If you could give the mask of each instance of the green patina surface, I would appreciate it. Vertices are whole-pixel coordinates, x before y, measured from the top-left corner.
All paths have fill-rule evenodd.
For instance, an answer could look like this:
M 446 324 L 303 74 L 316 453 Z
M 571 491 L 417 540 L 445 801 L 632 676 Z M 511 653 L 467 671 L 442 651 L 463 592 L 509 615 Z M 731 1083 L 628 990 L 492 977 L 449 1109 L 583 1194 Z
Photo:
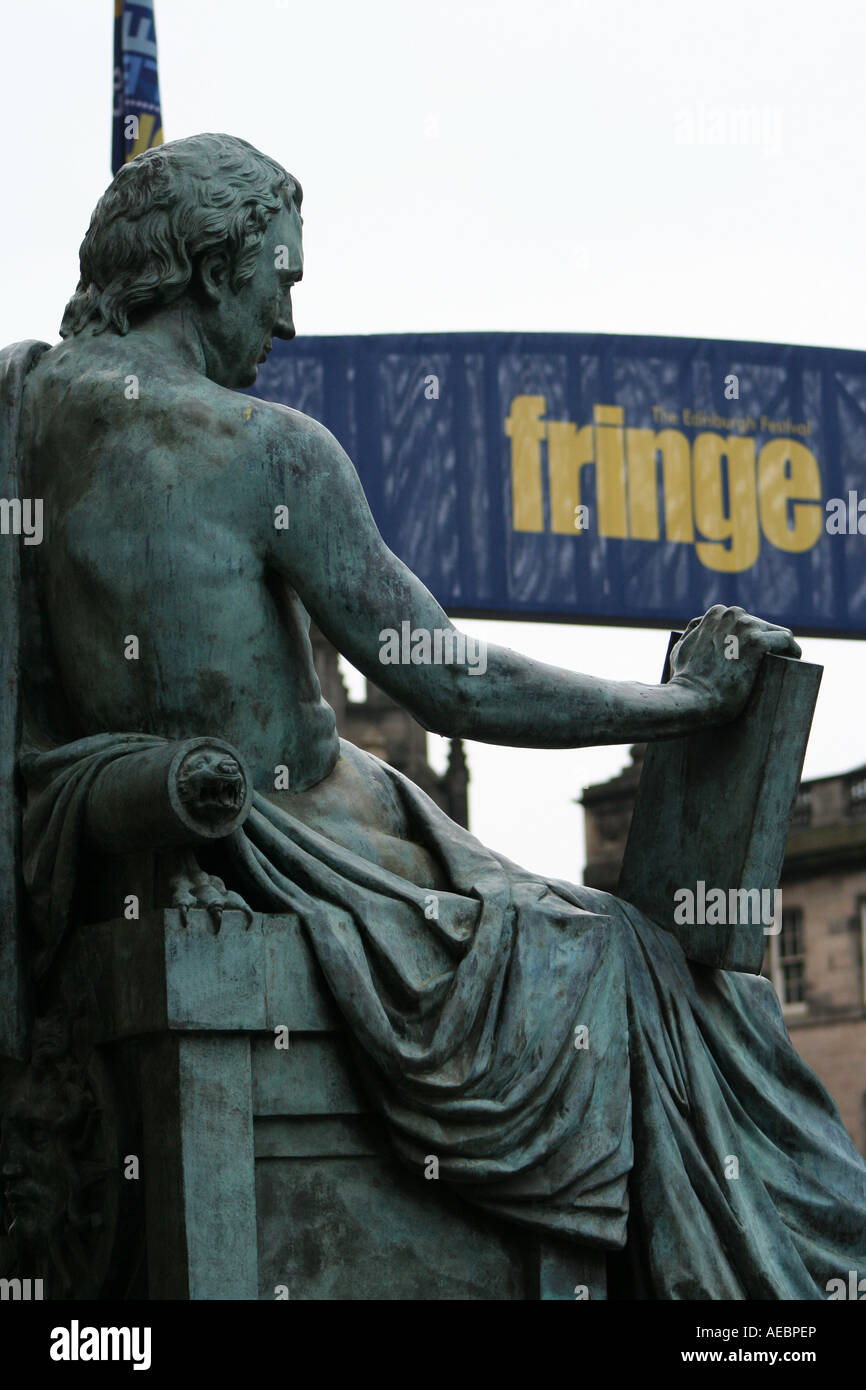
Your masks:
M 23 634 L 5 657 L 4 832 L 6 887 L 4 1053 L 24 1061 L 27 1010 L 67 1009 L 77 990 L 91 1022 L 69 1044 L 109 1058 L 129 1110 L 117 1133 L 140 1133 L 145 1161 L 149 1284 L 153 1296 L 265 1297 L 272 1281 L 293 1285 L 291 1297 L 421 1293 L 425 1265 L 440 1264 L 439 1293 L 572 1297 L 578 1284 L 603 1297 L 600 1251 L 620 1297 L 824 1298 L 828 1279 L 866 1266 L 866 1171 L 826 1094 L 790 1046 L 771 985 L 759 977 L 709 968 L 665 928 L 664 903 L 650 915 L 619 898 L 539 877 L 486 849 L 390 767 L 341 739 L 316 677 L 308 635 L 310 615 L 344 655 L 434 732 L 538 749 L 660 740 L 720 739 L 745 708 L 764 655 L 799 656 L 791 633 L 729 608 L 689 623 L 662 686 L 613 681 L 550 667 L 490 644 L 480 667 L 379 661 L 382 630 L 454 631 L 434 597 L 381 541 L 351 462 L 327 430 L 296 411 L 241 395 L 276 337 L 294 336 L 291 295 L 303 272 L 301 186 L 276 163 L 229 136 L 200 136 L 150 151 L 123 168 L 98 206 L 81 251 L 82 276 L 56 345 L 18 345 L 2 354 L 0 442 L 5 477 L 46 506 L 43 544 L 5 555 L 9 628 Z M 273 1047 L 276 1000 L 336 1017 L 296 1053 Z M 707 862 L 742 872 L 733 847 L 745 808 L 734 799 L 707 816 Z M 34 1250 L 62 1241 L 31 1201 Z M 28 1153 L 17 1146 L 4 1202 L 14 1210 Z M 155 916 L 124 917 L 136 856 L 134 877 Z M 26 800 L 20 851 L 12 767 L 17 754 Z M 316 976 L 305 990 L 285 961 L 300 948 Z M 20 958 L 24 911 L 14 889 L 21 867 L 28 951 Z M 803 744 L 812 707 L 802 699 L 797 737 Z M 761 830 L 771 861 L 781 825 Z M 648 844 L 643 878 L 652 890 L 653 848 Z M 779 786 L 792 780 L 779 749 Z

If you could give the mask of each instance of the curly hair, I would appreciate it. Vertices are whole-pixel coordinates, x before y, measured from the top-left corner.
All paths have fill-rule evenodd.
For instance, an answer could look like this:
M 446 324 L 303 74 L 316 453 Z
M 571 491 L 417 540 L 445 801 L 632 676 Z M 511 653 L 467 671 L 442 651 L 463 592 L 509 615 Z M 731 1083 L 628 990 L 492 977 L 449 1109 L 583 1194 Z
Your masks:
M 284 205 L 301 209 L 302 187 L 284 168 L 242 139 L 222 134 L 201 134 L 148 150 L 123 166 L 97 204 L 80 250 L 80 280 L 64 312 L 59 334 L 66 339 L 92 323 L 97 333 L 110 329 L 121 335 L 128 333 L 131 314 L 172 303 L 189 288 L 197 258 L 220 247 L 229 253 L 231 287 L 235 290 L 250 278 L 271 217 Z

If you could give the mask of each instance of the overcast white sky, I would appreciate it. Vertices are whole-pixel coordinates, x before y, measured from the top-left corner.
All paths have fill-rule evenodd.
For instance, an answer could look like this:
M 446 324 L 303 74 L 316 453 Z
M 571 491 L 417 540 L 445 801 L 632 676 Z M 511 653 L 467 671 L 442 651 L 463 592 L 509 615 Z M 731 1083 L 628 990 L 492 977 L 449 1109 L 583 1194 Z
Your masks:
M 747 339 L 864 348 L 862 289 L 866 218 L 863 166 L 866 128 L 866 10 L 855 0 L 726 0 L 626 0 L 420 4 L 415 0 L 155 0 L 166 138 L 222 130 L 248 138 L 299 176 L 304 188 L 305 278 L 294 297 L 296 328 L 303 334 L 470 330 L 595 331 Z M 56 341 L 61 311 L 77 280 L 77 251 L 94 204 L 110 178 L 112 0 L 42 0 L 4 9 L 0 88 L 5 139 L 0 342 L 33 337 Z M 486 842 L 529 868 L 574 880 L 583 863 L 582 818 L 572 801 L 584 784 L 606 778 L 626 762 L 625 748 L 540 753 L 470 745 L 472 829 Z M 661 632 L 569 626 L 464 622 L 463 628 L 547 661 L 616 678 L 657 681 L 667 639 Z M 826 667 L 805 771 L 815 777 L 866 761 L 862 690 L 866 659 L 861 643 L 806 640 L 803 656 Z

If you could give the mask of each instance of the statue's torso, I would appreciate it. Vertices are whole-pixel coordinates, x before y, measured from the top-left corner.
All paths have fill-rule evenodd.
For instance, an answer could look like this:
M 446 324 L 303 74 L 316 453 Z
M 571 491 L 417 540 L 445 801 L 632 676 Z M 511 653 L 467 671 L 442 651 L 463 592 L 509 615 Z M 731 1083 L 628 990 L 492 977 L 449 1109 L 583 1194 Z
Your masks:
M 236 744 L 248 759 L 261 789 L 274 786 L 275 767 L 286 766 L 292 788 L 308 787 L 328 773 L 340 751 L 333 713 L 322 697 L 307 634 L 308 616 L 290 585 L 266 571 L 261 540 L 265 523 L 250 461 L 244 459 L 244 399 L 199 377 L 174 377 L 120 338 L 65 343 L 45 356 L 32 373 L 24 399 L 22 430 L 29 494 L 44 498 L 45 534 L 35 564 L 55 658 L 76 735 L 132 729 L 172 738 L 215 733 Z
M 67 738 L 108 731 L 141 731 L 171 738 L 215 734 L 235 744 L 250 765 L 258 789 L 320 830 L 420 884 L 438 881 L 437 869 L 420 846 L 409 844 L 403 813 L 388 783 L 368 756 L 338 738 L 334 713 L 322 697 L 308 636 L 309 617 L 291 586 L 265 563 L 265 528 L 274 525 L 273 506 L 261 485 L 262 473 L 247 398 L 221 389 L 197 374 L 167 371 L 163 362 L 126 339 L 109 335 L 62 344 L 46 354 L 31 374 L 21 412 L 27 495 L 44 499 L 44 539 L 33 562 L 52 651 L 69 714 Z M 288 770 L 289 791 L 279 791 L 283 767 Z

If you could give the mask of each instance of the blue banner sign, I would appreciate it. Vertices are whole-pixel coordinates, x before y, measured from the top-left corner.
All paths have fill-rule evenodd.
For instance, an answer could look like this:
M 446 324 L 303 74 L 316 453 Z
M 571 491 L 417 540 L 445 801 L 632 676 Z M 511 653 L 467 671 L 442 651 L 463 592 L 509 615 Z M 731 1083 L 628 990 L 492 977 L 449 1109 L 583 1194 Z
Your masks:
M 738 605 L 804 634 L 866 636 L 866 352 L 723 341 L 571 334 L 459 333 L 306 338 L 276 344 L 252 392 L 313 415 L 331 430 L 354 461 L 385 542 L 415 571 L 451 615 L 674 626 L 718 602 Z

